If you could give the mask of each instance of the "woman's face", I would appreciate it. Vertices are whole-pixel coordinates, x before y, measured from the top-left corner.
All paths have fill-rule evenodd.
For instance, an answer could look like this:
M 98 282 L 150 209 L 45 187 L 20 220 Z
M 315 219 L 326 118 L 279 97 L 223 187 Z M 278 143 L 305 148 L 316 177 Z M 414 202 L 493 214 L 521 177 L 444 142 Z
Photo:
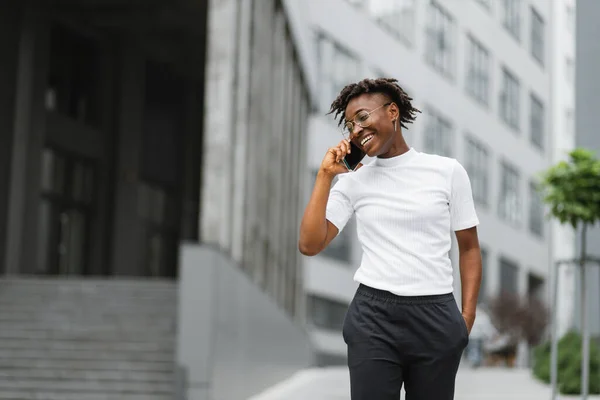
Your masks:
M 393 120 L 397 118 L 398 112 L 396 105 L 390 102 L 386 96 L 378 93 L 368 93 L 355 97 L 349 102 L 345 112 L 345 122 L 352 126 L 350 137 L 353 143 L 361 148 L 370 157 L 376 157 L 387 153 L 394 142 L 396 136 Z

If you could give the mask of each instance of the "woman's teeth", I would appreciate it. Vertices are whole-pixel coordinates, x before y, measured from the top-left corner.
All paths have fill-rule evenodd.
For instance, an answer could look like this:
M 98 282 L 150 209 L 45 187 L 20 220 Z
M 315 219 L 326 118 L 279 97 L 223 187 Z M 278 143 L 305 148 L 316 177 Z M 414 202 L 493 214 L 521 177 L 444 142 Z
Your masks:
M 361 141 L 361 146 L 363 146 L 373 138 L 373 135 L 370 135 L 366 137 Z

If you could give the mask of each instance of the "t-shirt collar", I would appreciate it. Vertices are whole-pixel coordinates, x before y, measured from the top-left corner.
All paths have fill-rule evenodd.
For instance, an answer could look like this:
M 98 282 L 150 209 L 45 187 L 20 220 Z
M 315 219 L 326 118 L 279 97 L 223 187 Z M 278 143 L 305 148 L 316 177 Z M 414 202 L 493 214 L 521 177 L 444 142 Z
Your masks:
M 418 153 L 415 149 L 411 147 L 408 151 L 400 155 L 388 158 L 378 158 L 380 157 L 375 158 L 373 165 L 384 167 L 393 167 L 397 166 L 404 165 L 414 159 L 418 154 Z

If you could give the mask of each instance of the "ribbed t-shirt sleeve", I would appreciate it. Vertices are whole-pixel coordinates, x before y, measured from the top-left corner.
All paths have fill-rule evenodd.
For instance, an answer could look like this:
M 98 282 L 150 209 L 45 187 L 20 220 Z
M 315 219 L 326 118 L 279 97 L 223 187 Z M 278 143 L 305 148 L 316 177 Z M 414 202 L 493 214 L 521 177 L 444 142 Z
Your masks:
M 347 179 L 341 178 L 335 183 L 330 192 L 326 209 L 326 219 L 338 228 L 339 232 L 341 232 L 351 217 L 354 211 L 353 206 L 350 199 L 349 192 L 351 182 Z
M 474 204 L 470 180 L 464 167 L 456 160 L 453 170 L 451 188 L 450 210 L 452 231 L 456 231 L 470 228 L 478 225 L 479 221 Z

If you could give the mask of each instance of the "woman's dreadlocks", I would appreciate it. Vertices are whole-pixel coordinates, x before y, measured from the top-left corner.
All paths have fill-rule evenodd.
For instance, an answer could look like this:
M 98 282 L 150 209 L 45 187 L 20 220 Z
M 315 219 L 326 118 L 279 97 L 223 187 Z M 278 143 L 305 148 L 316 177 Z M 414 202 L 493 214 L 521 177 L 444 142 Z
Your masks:
M 348 85 L 343 88 L 338 96 L 332 103 L 328 114 L 334 114 L 334 118 L 338 119 L 338 125 L 342 125 L 346 108 L 351 99 L 365 93 L 382 93 L 388 96 L 399 107 L 399 116 L 400 126 L 408 130 L 405 123 L 412 123 L 416 117 L 416 113 L 420 113 L 421 111 L 413 107 L 411 103 L 412 98 L 397 84 L 397 79 L 391 78 L 379 78 L 377 79 L 365 79 L 357 83 L 353 83 Z

